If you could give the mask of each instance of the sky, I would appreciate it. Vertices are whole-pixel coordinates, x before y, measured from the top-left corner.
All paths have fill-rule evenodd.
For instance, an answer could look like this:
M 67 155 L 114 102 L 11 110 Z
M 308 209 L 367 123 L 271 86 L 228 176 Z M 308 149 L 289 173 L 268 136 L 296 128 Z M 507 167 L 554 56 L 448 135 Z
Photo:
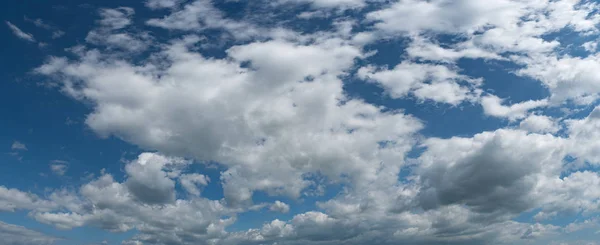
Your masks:
M 596 245 L 600 239 L 600 63 L 600 2 L 591 0 L 189 0 L 48 0 L 5 0 L 0 5 L 0 123 L 0 244 L 5 245 L 347 245 L 441 245 L 515 244 L 524 245 Z

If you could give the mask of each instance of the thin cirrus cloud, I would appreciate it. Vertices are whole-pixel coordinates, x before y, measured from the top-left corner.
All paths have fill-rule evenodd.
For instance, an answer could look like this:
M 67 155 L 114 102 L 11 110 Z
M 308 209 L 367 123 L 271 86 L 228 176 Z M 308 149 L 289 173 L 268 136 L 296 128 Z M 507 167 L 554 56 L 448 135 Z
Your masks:
M 27 33 L 21 30 L 20 28 L 8 21 L 5 21 L 6 24 L 10 29 L 15 36 L 23 40 L 30 42 L 36 42 L 36 41 L 33 35 L 29 33 Z

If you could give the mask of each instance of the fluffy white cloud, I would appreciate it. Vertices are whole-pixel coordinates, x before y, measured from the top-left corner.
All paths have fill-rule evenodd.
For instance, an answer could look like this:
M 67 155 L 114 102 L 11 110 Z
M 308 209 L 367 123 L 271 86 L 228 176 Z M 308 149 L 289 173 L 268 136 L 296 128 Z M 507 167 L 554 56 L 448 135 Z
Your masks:
M 480 29 L 487 25 L 498 26 L 502 26 L 510 24 L 516 18 L 520 17 L 523 6 L 519 1 L 502 0 L 490 2 L 484 2 L 473 0 L 460 0 L 456 1 L 444 0 L 425 1 L 413 0 L 401 0 L 393 3 L 387 8 L 369 13 L 366 17 L 373 21 L 377 21 L 376 27 L 387 32 L 419 32 L 428 31 L 457 33 L 464 32 L 470 33 Z
M 567 129 L 572 146 L 572 154 L 583 162 L 588 162 L 592 164 L 596 164 L 600 163 L 600 144 L 596 139 L 600 136 L 598 130 L 600 127 L 600 108 L 596 106 L 587 117 L 579 120 L 576 119 L 566 120 Z
M 188 162 L 182 159 L 174 158 L 170 158 L 159 155 L 147 153 L 143 153 L 138 158 L 138 159 L 126 166 L 125 170 L 129 178 L 125 184 L 129 191 L 135 198 L 143 203 L 154 204 L 160 204 L 171 203 L 175 201 L 175 182 L 169 178 L 169 174 L 163 169 L 173 167 L 177 165 L 188 164 Z
M 431 40 L 429 40 L 420 36 L 413 36 L 409 45 L 406 49 L 407 54 L 411 57 L 421 59 L 435 61 L 440 61 L 450 63 L 462 58 L 468 58 L 475 59 L 479 58 L 493 60 L 504 60 L 505 58 L 495 52 L 478 47 L 472 42 L 469 41 L 456 44 L 451 47 L 442 47 Z
M 102 9 L 98 12 L 102 18 L 99 20 L 99 24 L 104 27 L 112 30 L 121 29 L 126 27 L 132 23 L 130 17 L 135 13 L 134 9 L 127 7 L 120 7 L 115 9 Z
M 266 34 L 269 30 L 260 28 L 248 22 L 232 20 L 224 17 L 222 12 L 213 6 L 211 1 L 205 0 L 195 0 L 185 5 L 180 9 L 174 10 L 171 14 L 159 19 L 157 18 L 146 21 L 146 25 L 172 30 L 176 30 L 198 32 L 209 29 L 215 30 L 223 30 L 230 35 L 237 39 L 247 40 L 253 37 L 258 37 Z
M 380 84 L 392 98 L 401 98 L 407 96 L 409 93 L 421 100 L 431 100 L 437 102 L 446 103 L 455 105 L 460 103 L 465 100 L 470 100 L 476 98 L 479 92 L 476 88 L 479 82 L 475 79 L 471 79 L 465 76 L 460 75 L 454 70 L 442 65 L 421 64 L 408 62 L 402 62 L 392 69 L 379 69 L 372 67 L 363 67 L 358 70 L 358 77 Z
M 476 135 L 472 138 L 428 139 L 424 144 L 428 149 L 419 158 L 421 162 L 418 172 L 425 186 L 420 195 L 420 201 L 423 206 L 429 208 L 434 208 L 440 205 L 459 204 L 466 205 L 479 212 L 502 215 L 509 214 L 517 214 L 535 206 L 538 200 L 536 188 L 539 182 L 545 177 L 559 176 L 562 169 L 562 160 L 566 154 L 566 143 L 564 139 L 558 138 L 551 135 L 528 134 L 522 131 L 499 130 L 494 132 L 487 132 Z
M 166 16 L 145 21 L 149 26 L 201 35 L 213 30 L 236 41 L 222 43 L 220 55 L 212 56 L 203 49 L 214 41 L 190 34 L 161 43 L 132 26 L 134 10 L 126 8 L 102 9 L 97 27 L 88 34 L 86 42 L 102 47 L 72 47 L 73 58 L 53 57 L 34 71 L 53 78 L 65 94 L 92 106 L 85 125 L 102 137 L 116 137 L 153 153 L 144 153 L 126 164 L 124 181 L 105 173 L 75 190 L 54 190 L 45 198 L 14 189 L 0 188 L 0 211 L 29 210 L 30 218 L 63 229 L 91 226 L 117 233 L 135 229 L 139 234 L 123 244 L 334 244 L 516 244 L 557 235 L 578 227 L 565 228 L 542 223 L 547 219 L 558 215 L 578 213 L 587 216 L 596 213 L 600 194 L 594 188 L 600 181 L 597 173 L 578 171 L 576 164 L 563 160 L 569 155 L 595 164 L 598 160 L 595 140 L 597 109 L 586 118 L 565 120 L 567 135 L 558 137 L 558 122 L 541 114 L 546 106 L 557 106 L 571 98 L 587 104 L 598 95 L 593 85 L 595 56 L 577 58 L 552 53 L 562 45 L 558 40 L 547 40 L 547 35 L 568 27 L 576 33 L 593 34 L 598 19 L 593 13 L 598 4 L 569 0 L 546 1 L 402 0 L 392 2 L 300 0 L 292 1 L 320 13 L 333 29 L 310 32 L 289 23 L 269 25 L 246 16 L 231 18 L 208 1 L 148 0 L 145 4 L 152 9 L 169 8 Z M 508 119 L 510 123 L 523 119 L 516 129 L 500 129 L 464 137 L 426 138 L 417 134 L 427 124 L 400 110 L 367 103 L 363 99 L 348 96 L 345 85 L 352 76 L 380 85 L 391 98 L 411 97 L 453 105 L 456 110 L 464 102 L 480 103 L 486 115 Z M 463 75 L 458 62 L 465 58 L 522 64 L 517 74 L 537 78 L 551 91 L 551 98 L 509 104 L 492 93 L 481 97 L 484 80 Z M 289 214 L 290 206 L 283 202 L 253 204 L 255 191 L 305 202 L 307 196 L 322 195 L 330 184 L 342 185 L 342 190 L 315 204 L 318 209 L 294 214 L 290 220 L 275 219 L 248 231 L 227 232 L 240 213 L 264 209 Z M 398 35 L 408 39 L 405 59 L 392 68 L 367 64 L 373 52 L 367 52 L 365 45 L 390 40 L 396 43 Z M 223 168 L 218 179 L 187 171 L 192 162 L 217 164 Z M 201 196 L 209 184 L 223 187 L 223 199 L 211 200 Z M 512 220 L 520 214 L 537 209 L 537 223 L 520 223 Z M 356 16 L 334 17 L 345 10 L 357 14 L 366 3 L 373 3 L 364 20 Z M 140 51 L 151 45 L 147 59 L 123 51 Z M 448 44 L 438 35 L 458 35 L 458 41 Z M 416 145 L 419 155 L 407 162 L 405 157 Z
M 557 122 L 552 118 L 547 116 L 539 115 L 532 114 L 520 122 L 519 127 L 530 132 L 539 133 L 556 133 L 560 128 Z
M 207 186 L 210 180 L 208 176 L 203 175 L 193 173 L 195 174 L 185 174 L 180 177 L 180 182 L 181 184 L 188 193 L 197 196 L 201 195 L 200 194 L 200 190 L 198 186 Z
M 309 3 L 315 8 L 327 8 L 325 9 L 332 8 L 360 8 L 366 5 L 366 0 L 278 0 L 277 2 L 278 4 L 299 3 Z
M 597 99 L 600 91 L 600 87 L 596 81 L 600 78 L 600 74 L 597 69 L 600 65 L 600 55 L 592 55 L 584 58 L 565 56 L 561 57 L 553 56 L 537 56 L 530 58 L 520 60 L 521 63 L 526 64 L 525 68 L 519 70 L 518 74 L 532 77 L 538 79 L 549 89 L 552 94 L 549 101 L 555 104 L 560 104 L 568 100 L 570 100 L 578 104 L 589 104 Z
M 208 59 L 188 50 L 186 42 L 194 39 L 174 43 L 161 53 L 171 65 L 164 69 L 152 64 L 136 66 L 120 61 L 98 61 L 98 52 L 88 51 L 79 61 L 69 62 L 57 57 L 37 70 L 42 74 L 61 75 L 64 88 L 72 97 L 93 102 L 96 111 L 87 117 L 86 123 L 101 136 L 115 135 L 125 140 L 149 149 L 157 149 L 168 154 L 193 157 L 202 161 L 217 161 L 230 167 L 222 176 L 227 200 L 239 204 L 247 202 L 253 190 L 262 190 L 272 194 L 299 197 L 301 191 L 312 184 L 302 176 L 308 173 L 320 173 L 336 181 L 342 181 L 345 176 L 356 182 L 367 181 L 377 178 L 377 163 L 382 162 L 394 166 L 402 165 L 402 155 L 410 148 L 411 134 L 421 128 L 421 124 L 416 120 L 399 112 L 381 112 L 381 108 L 345 97 L 339 77 L 353 65 L 354 59 L 362 55 L 359 49 L 338 38 L 326 38 L 309 46 L 280 40 L 257 42 L 229 48 L 229 60 Z M 248 68 L 241 67 L 240 63 L 246 63 Z M 390 142 L 383 146 L 379 142 Z
M 290 209 L 290 206 L 287 204 L 278 200 L 270 206 L 270 210 L 275 212 L 288 213 Z
M 151 38 L 147 33 L 136 34 L 127 32 L 126 27 L 132 24 L 132 19 L 135 12 L 132 8 L 122 7 L 114 9 L 102 9 L 98 12 L 101 18 L 98 22 L 99 26 L 88 33 L 85 40 L 89 43 L 113 49 L 124 50 L 134 52 L 144 51 L 149 45 Z

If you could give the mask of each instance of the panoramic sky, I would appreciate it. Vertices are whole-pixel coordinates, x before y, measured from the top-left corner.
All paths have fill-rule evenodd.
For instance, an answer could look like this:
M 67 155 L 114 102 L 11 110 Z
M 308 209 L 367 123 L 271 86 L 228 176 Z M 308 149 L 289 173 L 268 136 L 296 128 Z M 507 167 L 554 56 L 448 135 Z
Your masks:
M 475 245 L 480 244 L 585 245 L 600 244 L 600 118 L 600 2 L 587 0 L 92 0 L 3 0 L 0 4 L 0 149 L 0 245 L 392 245 Z

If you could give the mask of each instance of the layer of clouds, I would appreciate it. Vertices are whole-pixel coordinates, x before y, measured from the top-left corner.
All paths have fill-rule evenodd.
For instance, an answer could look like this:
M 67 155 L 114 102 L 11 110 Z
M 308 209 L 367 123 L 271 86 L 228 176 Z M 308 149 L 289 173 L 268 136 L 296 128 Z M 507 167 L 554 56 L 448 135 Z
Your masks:
M 50 236 L 41 233 L 36 231 L 30 230 L 24 227 L 5 223 L 0 221 L 0 237 L 2 237 L 2 243 L 8 245 L 48 245 L 55 244 L 55 242 L 60 240 L 60 239 Z
M 139 231 L 127 244 L 512 244 L 548 239 L 583 229 L 593 222 L 556 226 L 546 221 L 562 215 L 580 215 L 590 221 L 598 212 L 600 193 L 593 186 L 600 184 L 599 174 L 582 168 L 600 162 L 598 135 L 600 109 L 594 109 L 586 118 L 554 118 L 543 114 L 544 110 L 570 102 L 592 106 L 600 89 L 596 86 L 598 55 L 575 57 L 556 51 L 563 45 L 559 39 L 551 40 L 546 36 L 567 29 L 578 35 L 597 35 L 598 3 L 587 1 L 559 0 L 555 1 L 403 0 L 391 2 L 298 0 L 278 1 L 283 4 L 307 7 L 332 23 L 333 29 L 313 31 L 295 30 L 294 25 L 262 26 L 245 18 L 230 18 L 209 1 L 148 0 L 145 4 L 152 9 L 167 8 L 167 16 L 145 20 L 145 25 L 185 33 L 161 44 L 148 33 L 135 29 L 133 8 L 100 9 L 100 19 L 85 39 L 90 45 L 70 49 L 72 56 L 52 57 L 34 71 L 51 79 L 67 95 L 92 107 L 84 123 L 101 137 L 115 137 L 149 151 L 126 163 L 124 180 L 105 173 L 73 190 L 53 190 L 43 197 L 17 189 L 0 188 L 0 211 L 28 210 L 35 220 L 62 229 L 90 226 L 114 232 Z M 346 94 L 346 79 L 355 77 L 381 87 L 391 99 L 409 98 L 441 104 L 478 106 L 484 115 L 507 120 L 513 127 L 448 138 L 426 137 L 418 134 L 428 124 L 397 108 L 386 108 Z M 484 91 L 485 79 L 464 75 L 458 63 L 467 58 L 510 63 L 516 67 L 509 72 L 535 79 L 551 93 L 548 98 L 514 102 Z M 366 45 L 407 39 L 406 56 L 393 65 L 367 64 L 374 52 L 367 52 Z M 249 230 L 228 232 L 226 228 L 236 223 L 238 214 L 260 210 L 291 214 L 287 220 L 274 219 Z M 313 203 L 319 210 L 296 212 L 296 202 L 254 203 L 256 191 L 276 199 L 300 201 L 311 195 L 322 195 L 331 183 L 344 187 L 328 199 Z M 219 43 L 223 55 L 214 58 L 202 49 L 215 43 L 201 35 L 214 30 L 235 40 L 234 44 Z M 193 163 L 217 162 L 223 169 L 218 179 L 188 170 Z M 212 183 L 223 187 L 223 199 L 213 200 L 203 197 L 203 190 Z M 327 19 L 341 12 L 362 13 L 367 19 Z M 534 212 L 534 220 L 528 223 L 513 221 L 523 212 Z M 127 58 L 154 46 L 148 59 Z M 417 147 L 421 152 L 408 162 L 407 155 Z M 449 45 L 440 35 L 458 35 Z

